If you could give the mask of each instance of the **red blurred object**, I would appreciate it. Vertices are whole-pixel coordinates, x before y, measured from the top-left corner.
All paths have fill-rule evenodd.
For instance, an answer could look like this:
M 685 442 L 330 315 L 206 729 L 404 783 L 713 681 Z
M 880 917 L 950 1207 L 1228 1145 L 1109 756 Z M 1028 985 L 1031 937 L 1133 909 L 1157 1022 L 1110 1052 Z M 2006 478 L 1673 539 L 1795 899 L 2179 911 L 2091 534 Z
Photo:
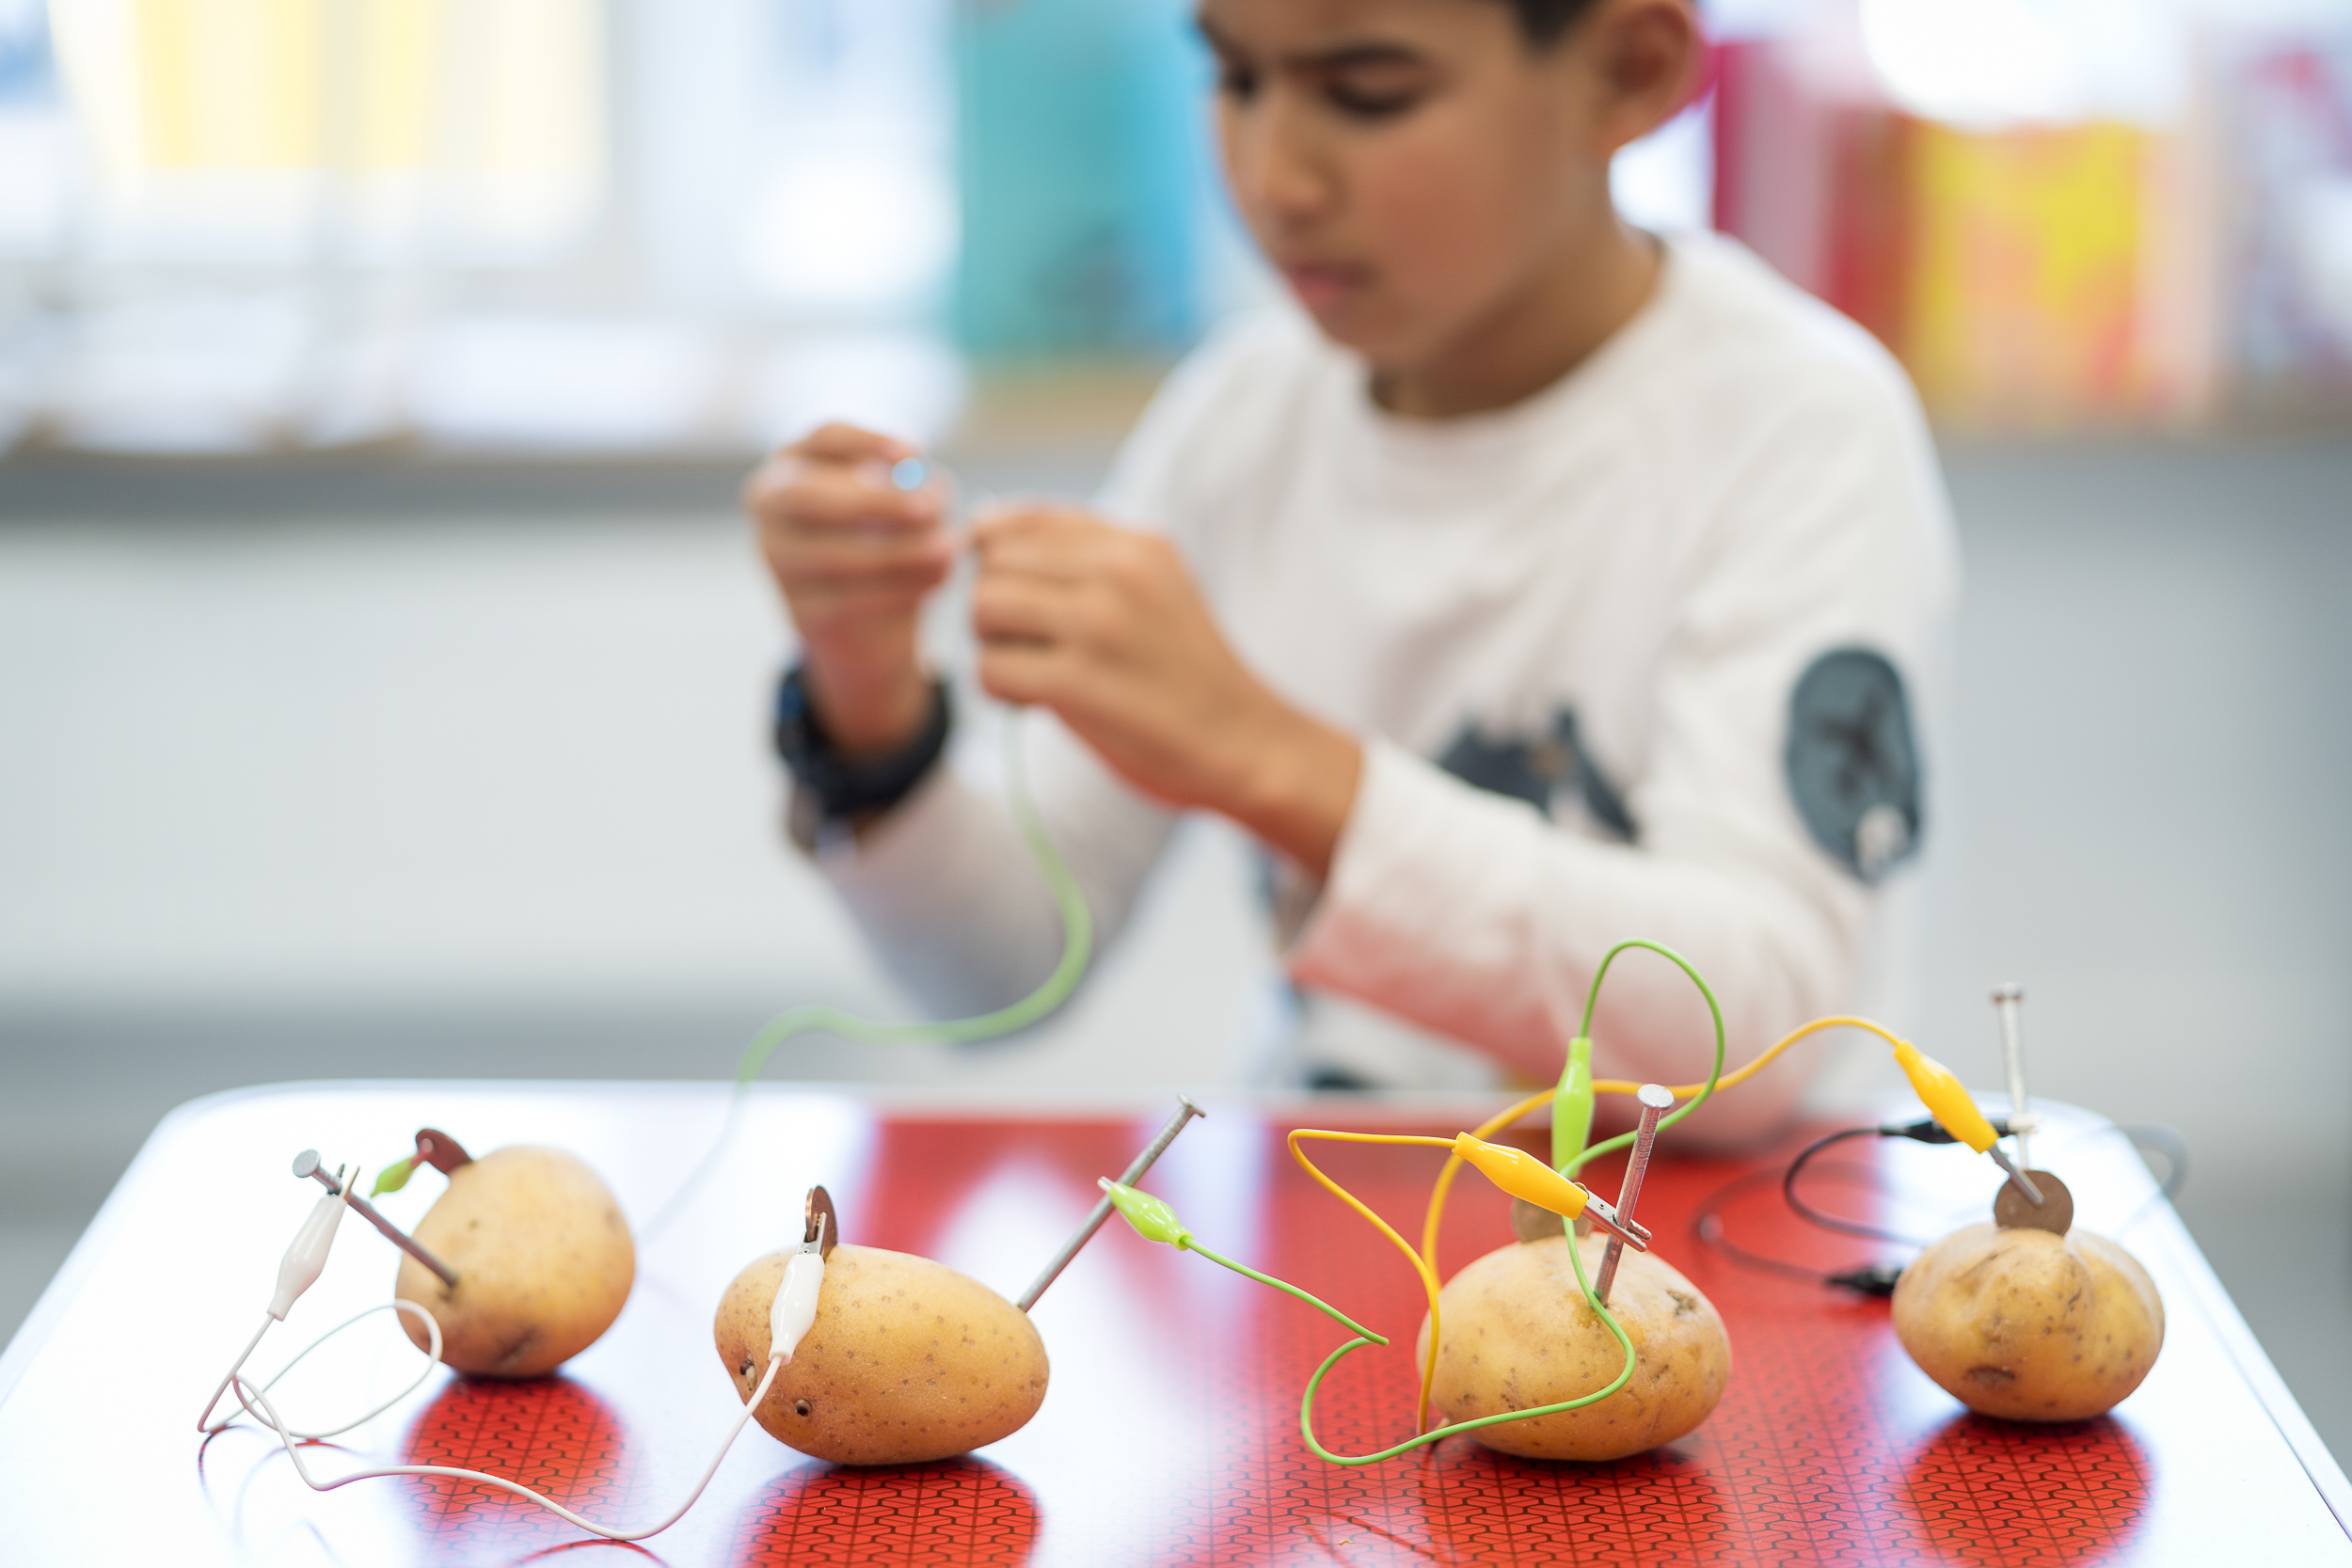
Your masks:
M 1676 1158 L 1669 1138 L 1642 1196 L 1660 1250 L 1716 1301 L 1734 1342 L 1734 1377 L 1722 1406 L 1689 1438 L 1611 1465 L 1542 1465 L 1449 1439 L 1433 1452 L 1345 1471 L 1312 1459 L 1296 1425 L 1305 1376 L 1344 1334 L 1305 1307 L 1110 1224 L 1036 1310 L 1055 1367 L 1052 1393 L 1028 1428 L 972 1458 L 860 1471 L 809 1461 L 749 1427 L 699 1506 L 647 1548 L 665 1563 L 1568 1562 L 2352 1563 L 2347 1487 L 2124 1140 L 2078 1113 L 2049 1106 L 2039 1160 L 2067 1175 L 2087 1226 L 2122 1239 L 2158 1280 L 2169 1316 L 2166 1348 L 2145 1386 L 2103 1421 L 2021 1427 L 1973 1418 L 1910 1366 L 1878 1300 L 1733 1266 L 1690 1234 L 1698 1203 L 1778 1161 Z M 420 1122 L 449 1127 L 478 1149 L 523 1140 L 566 1146 L 598 1166 L 634 1215 L 655 1209 L 718 1128 L 723 1091 L 710 1086 L 441 1084 L 267 1090 L 199 1102 L 163 1126 L 0 1365 L 0 1469 L 11 1502 L 0 1559 L 18 1561 L 507 1563 L 586 1539 L 524 1505 L 457 1481 L 371 1481 L 313 1495 L 265 1434 L 239 1428 L 198 1449 L 192 1416 L 257 1318 L 277 1255 L 308 1201 L 274 1152 L 313 1145 L 339 1161 L 402 1148 Z M 718 1176 L 673 1232 L 642 1244 L 637 1291 L 614 1329 L 555 1379 L 512 1385 L 436 1377 L 407 1403 L 310 1456 L 323 1477 L 401 1457 L 487 1465 L 621 1525 L 662 1513 L 693 1483 L 738 1406 L 710 1345 L 710 1314 L 729 1277 L 755 1257 L 796 1239 L 804 1188 L 822 1180 L 838 1200 L 844 1242 L 926 1252 L 1012 1296 L 1165 1116 L 1159 1102 L 1056 1117 L 882 1106 L 845 1094 L 763 1091 Z M 1451 1133 L 1483 1114 L 1468 1101 L 1413 1112 L 1212 1104 L 1147 1180 L 1207 1243 L 1287 1277 L 1402 1342 L 1356 1354 L 1327 1383 L 1314 1415 L 1323 1440 L 1343 1453 L 1389 1446 L 1411 1430 L 1421 1287 L 1391 1246 L 1304 1177 L 1280 1148 L 1289 1126 L 1337 1125 Z M 1891 1142 L 1822 1165 L 1816 1200 L 1926 1237 L 1981 1217 L 1998 1174 L 1966 1151 Z M 297 1424 L 361 1408 L 414 1372 L 405 1338 L 382 1318 L 286 1381 L 282 1406 Z M 370 1231 L 348 1227 L 321 1284 L 256 1360 L 262 1371 L 389 1288 L 397 1257 Z M 1748 1249 L 1817 1270 L 1897 1255 L 1796 1225 L 1765 1180 L 1724 1204 L 1728 1235 Z M 1439 1150 L 1340 1145 L 1326 1168 L 1413 1236 Z M 1465 1174 L 1441 1242 L 1446 1271 L 1511 1240 L 1502 1195 Z M 421 1180 L 387 1205 L 409 1220 L 436 1195 Z M 190 1172 L 204 1172 L 203 1225 L 185 1210 Z
M 1741 240 L 1787 277 L 1857 322 L 1900 356 L 1906 348 L 1908 286 L 1914 239 L 1907 162 L 1913 125 L 1889 108 L 1856 54 L 1836 34 L 1821 39 L 1734 40 L 1713 50 L 1716 101 L 1713 123 L 1714 227 Z

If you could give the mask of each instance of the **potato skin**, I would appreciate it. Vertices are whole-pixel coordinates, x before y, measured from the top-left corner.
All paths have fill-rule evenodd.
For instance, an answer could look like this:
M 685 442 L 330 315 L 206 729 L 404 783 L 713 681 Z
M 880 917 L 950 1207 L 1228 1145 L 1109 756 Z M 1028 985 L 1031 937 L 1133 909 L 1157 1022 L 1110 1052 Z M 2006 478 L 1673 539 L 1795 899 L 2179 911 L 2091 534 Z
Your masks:
M 1624 1369 L 1624 1351 L 1581 1296 L 1563 1235 L 1504 1246 L 1467 1265 L 1439 1293 L 1443 1335 L 1432 1391 L 1432 1402 L 1449 1422 L 1576 1399 L 1604 1387 Z M 1731 1351 L 1721 1319 L 1708 1299 L 1679 1273 L 1653 1256 L 1628 1251 L 1621 1259 L 1610 1304 L 1638 1353 L 1633 1377 L 1616 1395 L 1577 1411 L 1482 1428 L 1465 1434 L 1489 1448 L 1529 1458 L 1604 1461 L 1645 1451 L 1685 1434 L 1702 1422 L 1721 1400 L 1731 1372 Z M 1595 1233 L 1578 1241 L 1588 1277 L 1597 1275 L 1607 1238 Z M 1430 1326 L 1425 1317 L 1416 1342 L 1416 1366 L 1426 1354 Z
M 634 1243 L 611 1191 L 585 1163 L 562 1149 L 515 1145 L 473 1160 L 450 1174 L 448 1187 L 414 1229 L 415 1238 L 459 1275 L 453 1291 L 415 1259 L 402 1256 L 394 1294 L 423 1306 L 442 1327 L 444 1363 L 471 1375 L 520 1379 L 542 1375 L 595 1342 L 618 1316 L 634 1282 Z M 421 1350 L 430 1342 L 422 1325 L 405 1313 L 399 1319 Z
M 1023 1427 L 1042 1404 L 1050 1370 L 1042 1340 L 1025 1314 L 980 1283 L 930 1259 L 843 1243 L 827 1258 L 815 1322 L 755 1414 L 761 1426 L 785 1445 L 818 1458 L 847 1465 L 911 1464 L 947 1458 L 1001 1439 Z M 755 1259 L 736 1277 L 722 1299 L 713 1323 L 715 1347 L 742 1401 L 750 1399 L 766 1369 L 770 1349 L 769 1312 L 789 1253 L 780 1250 Z
M 2130 1394 L 2148 1374 L 2162 1346 L 2165 1323 L 2162 1303 L 2151 1277 L 2129 1253 L 2104 1236 L 2075 1227 L 2063 1237 L 2039 1229 L 2004 1229 L 1983 1223 L 1947 1235 L 1903 1271 L 1893 1296 L 1893 1320 L 1898 1338 L 1925 1373 L 1971 1410 L 2014 1420 L 2072 1421 L 2101 1416 Z

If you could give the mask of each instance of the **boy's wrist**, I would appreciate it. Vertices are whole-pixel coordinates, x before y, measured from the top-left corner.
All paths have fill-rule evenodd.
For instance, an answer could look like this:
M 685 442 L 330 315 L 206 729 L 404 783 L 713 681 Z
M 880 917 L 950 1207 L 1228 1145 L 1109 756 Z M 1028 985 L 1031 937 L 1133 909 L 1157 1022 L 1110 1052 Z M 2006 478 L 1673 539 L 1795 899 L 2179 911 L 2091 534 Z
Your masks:
M 773 733 L 774 749 L 798 784 L 794 798 L 796 815 L 805 805 L 819 821 L 859 822 L 892 809 L 928 775 L 943 754 L 953 719 L 946 683 L 935 680 L 925 687 L 922 719 L 894 752 L 852 755 L 845 752 L 809 700 L 805 665 L 788 671 L 778 687 Z
M 834 747 L 847 759 L 891 754 L 904 747 L 921 731 L 931 713 L 933 682 L 913 658 L 882 672 L 844 670 L 840 661 L 825 659 L 813 649 L 804 657 L 801 675 L 813 709 Z
M 1327 877 L 1336 849 L 1353 807 L 1363 767 L 1361 743 L 1346 732 L 1298 711 L 1281 706 L 1244 752 L 1239 782 L 1223 813 L 1318 879 Z

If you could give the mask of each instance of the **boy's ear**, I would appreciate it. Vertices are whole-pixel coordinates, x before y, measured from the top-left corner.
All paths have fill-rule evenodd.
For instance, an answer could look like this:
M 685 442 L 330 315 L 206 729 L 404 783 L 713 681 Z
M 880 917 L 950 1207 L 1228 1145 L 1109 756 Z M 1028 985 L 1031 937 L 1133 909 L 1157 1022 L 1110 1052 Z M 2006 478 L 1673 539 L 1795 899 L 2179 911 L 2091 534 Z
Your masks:
M 1598 77 L 1601 100 L 1595 128 L 1602 138 L 1601 151 L 1611 153 L 1662 125 L 1686 105 L 1702 78 L 1705 47 L 1692 0 L 1600 0 L 1586 20 L 1579 44 Z

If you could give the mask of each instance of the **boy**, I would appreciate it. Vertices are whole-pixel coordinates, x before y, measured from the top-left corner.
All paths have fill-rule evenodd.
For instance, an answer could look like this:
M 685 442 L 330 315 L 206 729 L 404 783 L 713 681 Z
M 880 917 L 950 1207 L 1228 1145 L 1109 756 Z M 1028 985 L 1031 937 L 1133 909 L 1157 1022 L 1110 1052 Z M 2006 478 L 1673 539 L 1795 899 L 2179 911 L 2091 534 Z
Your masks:
M 1057 719 L 1032 724 L 1028 768 L 1041 810 L 1105 929 L 1115 928 L 1183 810 L 1223 814 L 1273 852 L 1285 967 L 1303 992 L 1296 1051 L 1311 1085 L 1465 1087 L 1556 1075 L 1595 965 L 1613 941 L 1640 934 L 1683 950 L 1717 986 L 1736 1065 L 1804 1018 L 1846 1004 L 1870 967 L 1883 877 L 1911 854 L 1921 824 L 1914 701 L 1949 610 L 1955 558 L 1931 452 L 1908 384 L 1867 337 L 1723 240 L 1654 238 L 1621 222 L 1608 194 L 1611 155 L 1672 116 L 1692 87 L 1702 49 L 1689 0 L 1203 0 L 1198 21 L 1218 59 L 1217 134 L 1235 204 L 1298 305 L 1223 332 L 1173 374 L 1130 439 L 1095 512 L 1032 505 L 978 523 L 973 615 L 982 688 Z M 799 833 L 902 979 L 942 1011 L 1001 1005 L 1051 968 L 1059 930 L 1005 812 L 935 765 L 948 721 L 916 654 L 916 611 L 952 559 L 932 494 L 898 495 L 872 476 L 907 448 L 836 425 L 779 454 L 748 486 L 764 551 L 803 641 L 778 735 L 798 777 Z M 1703 1075 L 1706 1012 L 1676 972 L 1636 954 L 1614 969 L 1594 1028 L 1598 1072 L 1680 1082 Z M 1709 1113 L 1719 1136 L 1768 1126 L 1803 1085 L 1784 1067 Z

